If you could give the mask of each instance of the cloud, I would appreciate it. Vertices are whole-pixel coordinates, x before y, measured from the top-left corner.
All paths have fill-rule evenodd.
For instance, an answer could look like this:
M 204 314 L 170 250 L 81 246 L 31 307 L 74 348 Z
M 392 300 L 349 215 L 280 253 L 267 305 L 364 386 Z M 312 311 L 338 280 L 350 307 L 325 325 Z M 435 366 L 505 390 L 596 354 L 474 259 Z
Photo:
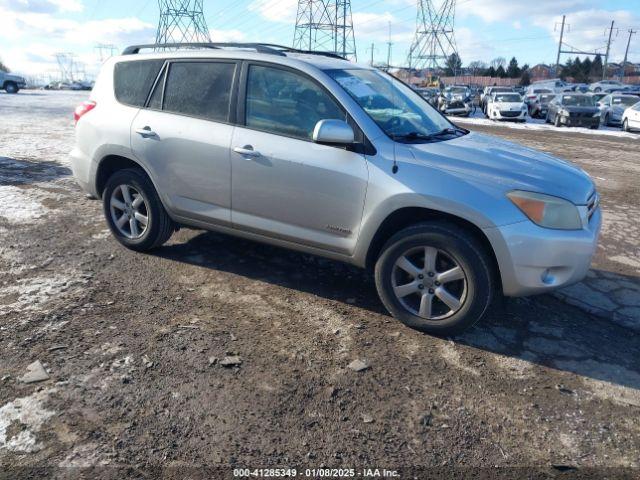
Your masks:
M 16 12 L 27 13 L 53 14 L 60 12 L 79 12 L 83 10 L 84 6 L 79 0 L 0 0 L 0 9 Z
M 389 12 L 379 13 L 375 13 L 355 12 L 353 16 L 354 29 L 357 37 L 361 38 L 386 41 L 391 33 L 391 41 L 395 43 L 400 42 L 412 42 L 414 35 L 415 26 L 399 19 Z
M 212 42 L 242 42 L 246 40 L 246 35 L 244 31 L 231 29 L 229 30 L 225 30 L 211 29 L 209 32 Z
M 288 23 L 295 22 L 298 2 L 297 0 L 256 0 L 250 4 L 247 9 L 251 12 L 258 12 L 262 17 L 271 22 Z

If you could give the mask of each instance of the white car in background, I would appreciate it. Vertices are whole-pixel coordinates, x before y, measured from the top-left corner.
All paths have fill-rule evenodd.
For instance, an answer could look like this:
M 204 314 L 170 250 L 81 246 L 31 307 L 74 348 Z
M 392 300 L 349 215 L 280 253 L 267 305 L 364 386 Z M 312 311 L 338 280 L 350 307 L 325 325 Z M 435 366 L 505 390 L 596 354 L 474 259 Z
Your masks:
M 626 109 L 623 114 L 622 121 L 622 129 L 627 132 L 634 131 L 640 131 L 640 101 L 633 106 Z
M 487 108 L 487 115 L 492 120 L 507 120 L 524 122 L 526 119 L 528 108 L 519 94 L 512 92 L 499 92 L 493 94 Z

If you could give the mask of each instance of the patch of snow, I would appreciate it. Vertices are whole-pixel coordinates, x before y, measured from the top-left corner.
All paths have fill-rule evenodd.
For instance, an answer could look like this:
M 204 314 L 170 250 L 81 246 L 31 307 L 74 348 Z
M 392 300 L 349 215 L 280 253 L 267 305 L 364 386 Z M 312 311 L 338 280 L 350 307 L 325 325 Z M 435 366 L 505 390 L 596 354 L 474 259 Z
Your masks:
M 0 408 L 0 450 L 5 449 L 9 451 L 21 453 L 33 453 L 43 448 L 38 443 L 35 435 L 42 427 L 45 422 L 56 413 L 45 409 L 44 405 L 50 394 L 56 391 L 56 389 L 48 389 L 36 392 L 28 397 L 20 398 L 8 403 Z M 10 426 L 16 422 L 20 424 L 21 430 L 16 434 L 10 437 L 8 431 Z
M 44 204 L 44 202 L 54 203 L 59 201 L 63 198 L 62 195 L 50 192 L 42 188 L 39 185 L 35 184 L 27 187 L 8 185 L 0 185 L 0 220 L 3 219 L 12 224 L 17 224 L 32 223 L 36 221 L 49 213 L 52 209 Z
M 592 135 L 607 136 L 640 140 L 640 135 L 637 134 L 624 132 L 620 129 L 615 129 L 607 127 L 602 127 L 597 130 L 579 127 L 566 127 L 558 128 L 550 124 L 546 124 L 543 120 L 527 118 L 526 123 L 518 123 L 506 121 L 494 121 L 486 118 L 480 114 L 469 118 L 462 117 L 447 117 L 454 123 L 462 125 L 475 125 L 497 127 L 504 127 L 513 129 L 543 131 L 552 131 L 564 133 L 575 133 Z
M 42 276 L 26 278 L 18 280 L 14 283 L 0 289 L 0 299 L 5 299 L 0 304 L 0 315 L 4 315 L 13 311 L 17 311 L 23 313 L 30 311 L 40 311 L 44 305 L 52 299 L 60 296 L 71 287 L 84 282 L 84 280 L 79 279 L 77 275 L 57 273 L 51 276 Z

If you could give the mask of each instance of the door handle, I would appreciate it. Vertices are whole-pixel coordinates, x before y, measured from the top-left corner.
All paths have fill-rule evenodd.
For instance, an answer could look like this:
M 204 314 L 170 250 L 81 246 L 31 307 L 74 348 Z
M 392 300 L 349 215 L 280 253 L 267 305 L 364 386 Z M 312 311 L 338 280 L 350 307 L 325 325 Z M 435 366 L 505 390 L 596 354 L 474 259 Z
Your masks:
M 154 137 L 158 135 L 149 127 L 147 126 L 143 128 L 136 129 L 135 132 L 145 138 L 150 137 Z
M 236 147 L 232 150 L 236 153 L 244 157 L 255 158 L 259 157 L 261 156 L 260 152 L 254 150 L 252 146 L 251 145 L 247 145 L 243 147 Z

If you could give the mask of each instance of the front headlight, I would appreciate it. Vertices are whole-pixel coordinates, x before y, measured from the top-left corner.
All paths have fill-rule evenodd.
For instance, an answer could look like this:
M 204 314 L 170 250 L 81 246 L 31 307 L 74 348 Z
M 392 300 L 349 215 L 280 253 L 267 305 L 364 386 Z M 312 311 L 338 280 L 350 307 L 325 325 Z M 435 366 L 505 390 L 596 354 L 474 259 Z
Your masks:
M 582 223 L 578 209 L 572 202 L 561 198 L 543 194 L 516 190 L 508 193 L 507 196 L 531 221 L 540 226 L 545 228 L 565 230 L 578 230 L 582 228 Z
M 601 113 L 599 112 L 597 112 L 593 114 L 594 119 L 596 117 L 600 117 L 601 115 Z

